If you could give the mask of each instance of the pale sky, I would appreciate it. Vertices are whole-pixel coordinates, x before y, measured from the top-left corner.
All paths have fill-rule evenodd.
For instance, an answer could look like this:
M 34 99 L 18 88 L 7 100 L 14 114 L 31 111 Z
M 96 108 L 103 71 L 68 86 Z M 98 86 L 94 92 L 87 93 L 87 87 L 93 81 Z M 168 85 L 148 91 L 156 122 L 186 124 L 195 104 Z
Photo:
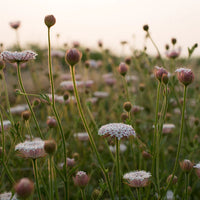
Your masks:
M 151 33 L 161 52 L 164 53 L 164 45 L 170 42 L 171 38 L 175 36 L 178 40 L 178 44 L 183 50 L 183 54 L 187 55 L 187 46 L 191 47 L 195 43 L 200 44 L 200 0 L 112 0 L 26 0 L 1 0 L 1 10 L 0 15 L 1 23 L 0 42 L 4 43 L 6 47 L 15 42 L 15 32 L 9 27 L 9 22 L 19 20 L 21 21 L 21 26 L 19 30 L 20 38 L 20 42 L 24 44 L 28 42 L 36 42 L 44 45 L 47 44 L 47 29 L 44 23 L 44 17 L 49 14 L 53 14 L 56 18 L 57 22 L 51 29 L 52 37 L 52 43 L 56 45 L 56 39 L 55 35 L 59 32 L 60 36 L 59 44 L 68 43 L 78 40 L 82 44 L 88 47 L 96 47 L 97 42 L 100 38 L 106 47 L 119 53 L 121 52 L 120 41 L 126 40 L 137 48 L 142 48 L 144 43 L 144 32 L 142 28 L 144 24 L 149 24 Z M 153 54 L 156 52 L 149 41 L 148 44 L 148 52 Z M 200 55 L 200 46 L 196 51 L 196 55 Z

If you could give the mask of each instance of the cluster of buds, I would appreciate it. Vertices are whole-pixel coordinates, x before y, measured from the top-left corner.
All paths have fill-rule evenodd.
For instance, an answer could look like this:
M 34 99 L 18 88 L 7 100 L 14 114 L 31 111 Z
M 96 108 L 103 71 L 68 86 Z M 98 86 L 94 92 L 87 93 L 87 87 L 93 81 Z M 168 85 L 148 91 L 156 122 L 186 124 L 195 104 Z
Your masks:
M 154 74 L 158 81 L 159 79 L 160 83 L 161 81 L 165 84 L 169 83 L 168 82 L 168 73 L 165 69 L 161 67 L 155 66 L 154 73 Z

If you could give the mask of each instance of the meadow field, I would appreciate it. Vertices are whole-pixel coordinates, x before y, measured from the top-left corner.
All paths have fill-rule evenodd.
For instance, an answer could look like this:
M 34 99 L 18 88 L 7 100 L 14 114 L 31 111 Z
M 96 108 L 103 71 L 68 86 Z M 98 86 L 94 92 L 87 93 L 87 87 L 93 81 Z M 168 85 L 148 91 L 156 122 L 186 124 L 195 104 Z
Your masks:
M 104 200 L 112 199 L 127 200 L 131 199 L 144 200 L 176 200 L 200 200 L 200 134 L 200 96 L 199 77 L 200 57 L 194 57 L 193 53 L 199 44 L 192 44 L 188 49 L 188 55 L 182 57 L 178 38 L 172 38 L 170 42 L 166 40 L 165 55 L 161 55 L 160 50 L 156 45 L 156 39 L 151 37 L 152 28 L 147 25 L 141 26 L 146 35 L 146 39 L 151 41 L 157 52 L 157 57 L 149 54 L 146 47 L 142 50 L 131 48 L 131 55 L 116 55 L 106 48 L 103 41 L 98 41 L 94 49 L 83 46 L 77 41 L 55 47 L 51 46 L 51 36 L 56 20 L 53 15 L 49 15 L 44 18 L 44 25 L 47 29 L 47 36 L 48 46 L 44 47 L 39 44 L 33 44 L 21 45 L 16 34 L 16 43 L 6 50 L 3 44 L 0 45 L 0 103 L 0 200 L 32 199 L 47 200 L 71 200 L 82 199 Z M 20 27 L 20 22 L 14 22 L 9 25 L 17 32 Z M 122 41 L 121 46 L 129 45 L 126 41 Z

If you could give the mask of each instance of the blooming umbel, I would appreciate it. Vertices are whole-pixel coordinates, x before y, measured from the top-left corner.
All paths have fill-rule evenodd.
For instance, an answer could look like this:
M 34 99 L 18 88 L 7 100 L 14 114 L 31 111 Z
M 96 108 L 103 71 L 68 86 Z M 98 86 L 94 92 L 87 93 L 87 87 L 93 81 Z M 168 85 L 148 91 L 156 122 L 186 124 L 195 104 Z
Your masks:
M 192 83 L 194 79 L 194 75 L 191 69 L 184 68 L 180 68 L 175 71 L 176 72 L 178 73 L 178 78 L 180 82 L 186 86 Z
M 21 156 L 27 158 L 36 159 L 42 157 L 44 157 L 46 154 L 44 148 L 44 143 L 46 143 L 42 140 L 40 139 L 36 139 L 32 141 L 26 141 L 22 143 L 18 143 L 20 144 L 16 145 L 15 150 L 19 152 Z
M 0 54 L 0 59 L 7 62 L 12 63 L 20 62 L 21 63 L 27 62 L 27 61 L 35 59 L 37 55 L 36 53 L 30 50 L 26 50 L 26 51 L 19 52 L 15 51 L 16 52 L 5 51 Z
M 73 177 L 74 184 L 82 188 L 83 188 L 88 184 L 89 180 L 89 178 L 87 174 L 85 173 L 87 172 L 82 171 L 78 171 L 75 177 Z
M 25 199 L 29 197 L 31 197 L 29 196 L 33 193 L 34 187 L 34 183 L 30 180 L 27 178 L 23 178 L 14 186 L 16 187 L 14 187 L 18 198 L 19 196 L 21 199 Z
M 124 179 L 126 184 L 127 184 L 131 187 L 144 187 L 148 185 L 149 184 L 149 180 L 151 176 L 151 173 L 149 172 L 143 171 L 143 170 L 141 171 L 135 171 L 127 173 L 123 176 L 123 180 Z
M 168 75 L 168 73 L 165 69 L 161 67 L 155 66 L 154 73 L 155 77 L 160 81 L 162 80 L 162 76 L 165 74 Z
M 105 125 L 100 128 L 98 132 L 98 135 L 103 136 L 107 136 L 116 137 L 119 141 L 122 138 L 126 137 L 128 138 L 130 136 L 136 136 L 136 134 L 132 126 L 121 123 L 111 123 L 106 125 Z

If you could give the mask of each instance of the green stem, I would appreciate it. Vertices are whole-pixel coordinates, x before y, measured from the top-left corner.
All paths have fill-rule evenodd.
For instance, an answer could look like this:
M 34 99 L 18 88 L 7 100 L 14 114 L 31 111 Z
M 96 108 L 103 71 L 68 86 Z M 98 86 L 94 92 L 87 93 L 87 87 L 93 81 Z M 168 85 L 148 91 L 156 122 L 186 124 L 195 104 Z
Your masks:
M 174 168 L 172 173 L 172 177 L 169 182 L 165 189 L 164 195 L 166 193 L 173 179 L 177 168 L 179 156 L 181 147 L 182 140 L 183 134 L 183 130 L 184 120 L 185 112 L 186 96 L 187 88 L 188 87 L 184 86 L 184 95 L 183 104 L 182 111 L 181 126 L 179 138 L 178 147 L 176 157 Z
M 124 86 L 126 93 L 127 102 L 128 101 L 130 101 L 129 96 L 128 87 L 127 82 L 125 76 L 121 77 L 123 78 Z
M 17 62 L 17 69 L 18 79 L 21 89 L 25 95 L 25 99 L 26 99 L 28 105 L 34 120 L 37 128 L 39 132 L 40 137 L 43 139 L 43 138 L 38 122 L 34 113 L 32 107 L 26 94 L 26 92 L 24 88 L 21 76 L 21 72 L 19 62 Z
M 82 200 L 86 200 L 85 189 L 81 189 L 81 192 Z
M 50 200 L 54 200 L 53 187 L 53 163 L 52 159 L 53 161 L 53 156 L 50 155 L 49 158 L 49 171 L 50 185 Z
M 42 200 L 41 197 L 40 189 L 38 179 L 37 165 L 37 160 L 35 159 L 32 160 L 33 162 L 34 176 L 35 176 L 36 186 L 37 191 L 39 200 Z
M 189 178 L 189 174 L 187 171 L 185 174 L 185 200 L 188 200 L 188 192 Z
M 57 120 L 62 140 L 63 149 L 64 159 L 64 165 L 65 181 L 64 180 L 65 187 L 65 191 L 66 199 L 69 199 L 68 185 L 67 182 L 67 162 L 66 160 L 67 156 L 65 143 L 65 139 L 64 132 L 62 126 L 61 121 L 57 112 L 55 104 L 55 100 L 54 95 L 55 95 L 54 91 L 54 87 L 53 74 L 52 69 L 51 52 L 50 34 L 50 28 L 48 28 L 48 62 L 49 74 L 51 89 L 52 98 L 52 102 L 51 106 Z
M 121 180 L 120 165 L 120 142 L 117 137 L 115 138 L 116 142 L 116 166 L 117 172 L 116 174 L 118 178 L 118 190 L 119 200 L 121 200 Z
M 106 170 L 99 154 L 97 150 L 97 148 L 94 141 L 93 137 L 86 120 L 84 115 L 83 110 L 81 105 L 80 100 L 77 89 L 76 84 L 74 66 L 70 66 L 71 77 L 72 77 L 74 89 L 74 93 L 76 98 L 77 104 L 77 105 L 81 119 L 86 130 L 89 136 L 90 143 L 92 147 L 92 149 L 95 153 L 99 163 L 107 182 L 109 191 L 110 194 L 112 199 L 114 200 L 114 194 L 111 185 L 108 173 L 108 170 Z
M 141 200 L 140 192 L 139 188 L 136 188 L 137 196 L 138 196 L 138 200 Z
M 7 174 L 7 175 L 9 178 L 12 184 L 16 183 L 15 182 L 15 181 L 11 173 L 4 160 L 2 160 L 2 163 Z

